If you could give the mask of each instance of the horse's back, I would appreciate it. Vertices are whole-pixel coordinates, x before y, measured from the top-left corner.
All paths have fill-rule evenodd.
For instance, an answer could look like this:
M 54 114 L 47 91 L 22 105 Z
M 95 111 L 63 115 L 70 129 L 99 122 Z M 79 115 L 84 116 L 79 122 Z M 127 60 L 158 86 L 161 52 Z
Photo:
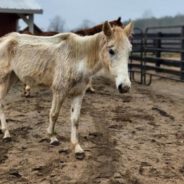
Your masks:
M 12 39 L 16 40 L 19 44 L 42 44 L 42 43 L 50 44 L 54 43 L 53 44 L 61 43 L 59 42 L 69 39 L 69 37 L 73 35 L 73 33 L 59 33 L 55 35 L 49 36 L 40 36 L 28 34 L 13 32 L 11 33 L 10 33 L 4 36 L 0 39 L 0 45 L 1 43 L 1 42 L 7 40 Z
M 48 41 L 45 40 L 36 42 L 36 37 L 31 35 L 27 35 L 16 33 L 10 33 L 0 39 L 0 76 L 5 76 L 9 73 L 14 72 L 21 81 L 30 85 L 37 84 L 51 85 L 53 78 L 54 71 L 55 67 L 55 61 L 57 57 L 57 44 L 50 45 Z

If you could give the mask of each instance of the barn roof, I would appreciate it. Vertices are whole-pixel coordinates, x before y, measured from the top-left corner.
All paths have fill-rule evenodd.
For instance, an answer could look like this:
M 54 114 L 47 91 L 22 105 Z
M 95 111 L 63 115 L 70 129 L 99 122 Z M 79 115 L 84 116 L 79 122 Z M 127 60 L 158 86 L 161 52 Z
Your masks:
M 41 14 L 43 11 L 40 6 L 36 1 L 37 0 L 0 0 L 0 13 L 16 13 L 27 14 L 31 14 L 36 13 Z

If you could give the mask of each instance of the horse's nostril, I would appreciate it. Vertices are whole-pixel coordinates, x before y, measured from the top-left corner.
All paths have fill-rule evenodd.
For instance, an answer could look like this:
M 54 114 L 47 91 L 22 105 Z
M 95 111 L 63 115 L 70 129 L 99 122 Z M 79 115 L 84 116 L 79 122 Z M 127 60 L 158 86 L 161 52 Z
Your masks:
M 124 88 L 125 92 L 127 92 L 131 89 L 130 88 L 129 86 L 125 86 Z
M 128 86 L 123 86 L 121 83 L 118 87 L 118 89 L 120 93 L 125 93 L 129 91 L 130 87 Z
M 121 83 L 118 87 L 119 92 L 121 93 L 123 86 L 122 88 L 122 84 Z

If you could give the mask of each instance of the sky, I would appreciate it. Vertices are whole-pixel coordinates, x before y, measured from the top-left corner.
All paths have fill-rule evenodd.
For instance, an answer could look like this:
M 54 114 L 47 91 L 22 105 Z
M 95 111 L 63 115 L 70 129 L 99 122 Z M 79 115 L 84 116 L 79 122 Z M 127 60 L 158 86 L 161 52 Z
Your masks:
M 141 18 L 146 15 L 152 15 L 155 17 L 169 16 L 173 16 L 179 14 L 184 14 L 184 0 L 37 0 L 40 5 L 44 11 L 42 15 L 35 15 L 35 21 L 38 26 L 43 29 L 47 31 L 50 21 L 56 16 L 60 16 L 66 23 L 66 30 L 70 30 L 74 29 L 78 27 L 82 24 L 83 20 L 89 20 L 96 24 L 103 22 L 106 20 L 111 20 L 116 19 L 121 15 L 122 21 L 131 19 L 132 20 L 139 18 Z

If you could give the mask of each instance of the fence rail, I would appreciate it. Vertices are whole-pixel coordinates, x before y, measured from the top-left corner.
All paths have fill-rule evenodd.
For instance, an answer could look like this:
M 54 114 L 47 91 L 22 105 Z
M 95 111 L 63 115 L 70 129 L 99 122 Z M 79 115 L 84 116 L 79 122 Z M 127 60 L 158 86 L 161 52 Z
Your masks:
M 152 81 L 152 76 L 157 76 L 170 79 L 184 82 L 184 26 L 167 26 L 163 27 L 149 27 L 143 32 L 140 28 L 135 28 L 135 31 L 132 42 L 133 44 L 133 51 L 130 58 L 130 62 L 129 66 L 131 75 L 130 76 L 132 80 L 135 80 L 135 73 L 140 73 L 140 79 L 137 79 L 137 82 L 142 83 L 140 84 L 150 85 Z

